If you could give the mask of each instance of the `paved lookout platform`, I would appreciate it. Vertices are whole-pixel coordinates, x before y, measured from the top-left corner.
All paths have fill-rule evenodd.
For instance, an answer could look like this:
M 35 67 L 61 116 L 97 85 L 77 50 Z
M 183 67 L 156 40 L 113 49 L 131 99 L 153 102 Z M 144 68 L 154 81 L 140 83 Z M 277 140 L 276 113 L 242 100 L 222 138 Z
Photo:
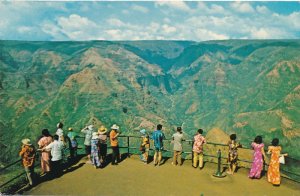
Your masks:
M 95 169 L 91 164 L 87 163 L 85 157 L 76 164 L 69 168 L 69 172 L 58 178 L 41 183 L 35 187 L 22 194 L 31 195 L 102 195 L 109 196 L 114 195 L 118 196 L 123 195 L 152 195 L 208 195 L 268 195 L 272 196 L 277 195 L 300 196 L 300 184 L 286 179 L 282 179 L 282 183 L 280 187 L 275 187 L 268 183 L 265 175 L 259 180 L 250 180 L 247 176 L 249 170 L 245 169 L 240 169 L 233 175 L 228 175 L 224 178 L 216 178 L 211 175 L 216 171 L 217 165 L 212 163 L 206 163 L 203 170 L 195 169 L 191 166 L 191 161 L 185 161 L 182 166 L 173 166 L 169 158 L 163 165 L 154 167 L 152 163 L 147 165 L 142 163 L 137 156 L 131 156 L 131 158 L 126 158 L 117 166 L 108 165 L 103 169 Z

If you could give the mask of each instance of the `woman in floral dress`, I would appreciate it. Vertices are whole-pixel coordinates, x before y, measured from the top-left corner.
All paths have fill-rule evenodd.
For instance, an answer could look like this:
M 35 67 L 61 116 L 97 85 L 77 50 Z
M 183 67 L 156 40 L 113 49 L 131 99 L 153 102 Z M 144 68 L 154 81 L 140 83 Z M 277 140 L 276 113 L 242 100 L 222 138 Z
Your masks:
M 252 147 L 254 151 L 253 160 L 251 168 L 249 175 L 249 178 L 254 179 L 259 179 L 261 176 L 261 172 L 263 168 L 263 161 L 266 157 L 264 150 L 264 145 L 262 142 L 262 138 L 261 136 L 257 136 L 254 140 L 254 142 L 252 142 L 251 147 Z
M 45 150 L 41 152 L 41 165 L 42 175 L 47 173 L 50 172 L 50 152 Z M 43 129 L 42 132 L 42 138 L 38 141 L 38 145 L 40 149 L 41 149 L 49 145 L 52 141 L 53 140 L 52 137 L 49 132 L 48 129 Z
M 288 154 L 280 154 L 281 150 L 281 146 L 278 146 L 279 142 L 279 140 L 278 138 L 274 138 L 272 141 L 272 146 L 270 146 L 269 145 L 267 154 L 271 154 L 271 157 L 268 169 L 267 177 L 269 182 L 276 186 L 279 186 L 280 184 L 280 167 L 279 158 L 281 155 L 286 156 L 288 156 Z

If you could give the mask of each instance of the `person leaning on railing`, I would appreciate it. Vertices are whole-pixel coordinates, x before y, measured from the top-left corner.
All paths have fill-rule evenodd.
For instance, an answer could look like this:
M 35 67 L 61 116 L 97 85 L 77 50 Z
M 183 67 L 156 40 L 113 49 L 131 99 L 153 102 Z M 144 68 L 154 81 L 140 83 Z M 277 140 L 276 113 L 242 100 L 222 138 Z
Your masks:
M 160 124 L 157 125 L 157 130 L 154 131 L 151 138 L 152 140 L 153 138 L 155 151 L 154 158 L 154 166 L 158 165 L 158 167 L 161 163 L 162 156 L 163 144 L 163 140 L 166 139 L 164 133 L 162 131 L 162 125 Z
M 230 137 L 230 141 L 228 143 L 229 150 L 228 153 L 228 160 L 227 160 L 229 165 L 227 173 L 233 175 L 235 171 L 237 166 L 238 154 L 238 148 L 243 146 L 238 142 L 236 140 L 236 134 L 231 134 Z
M 22 144 L 21 150 L 19 153 L 19 154 L 22 158 L 22 161 L 26 174 L 28 180 L 31 187 L 35 182 L 34 181 L 34 167 L 35 157 L 36 151 L 34 147 L 30 142 L 30 139 L 26 138 L 22 140 Z
M 59 136 L 58 135 L 54 135 L 53 140 L 54 138 L 54 141 L 45 147 L 39 150 L 43 151 L 47 151 L 51 150 L 51 157 L 52 155 L 51 162 L 52 167 L 51 169 L 51 173 L 52 173 L 54 177 L 56 177 L 60 176 L 62 172 L 62 168 L 63 150 L 65 147 L 65 143 L 64 145 L 63 141 L 59 140 Z
M 288 154 L 287 153 L 283 154 L 281 154 L 281 150 L 282 150 L 281 146 L 279 146 L 279 140 L 278 138 L 274 138 L 271 143 L 272 143 L 272 145 L 268 147 L 268 151 L 267 154 L 271 154 L 270 162 L 269 164 L 267 176 L 268 182 L 272 183 L 275 186 L 279 186 L 281 181 L 280 170 L 280 161 L 279 163 L 280 156 L 288 156 Z
M 197 163 L 199 158 L 199 168 L 202 169 L 203 167 L 203 146 L 206 142 L 206 140 L 204 136 L 201 134 L 203 134 L 203 130 L 202 129 L 198 129 L 195 136 L 194 136 L 193 153 L 193 167 L 196 168 L 197 168 Z
M 47 174 L 51 170 L 50 165 L 50 156 L 51 156 L 50 152 L 46 151 L 42 151 L 41 156 L 41 168 L 42 172 L 41 175 Z M 41 150 L 43 148 L 50 144 L 53 140 L 53 139 L 48 130 L 49 129 L 43 129 L 42 132 L 42 136 L 38 142 L 38 145 Z
M 112 160 L 111 165 L 118 165 L 118 164 L 120 161 L 120 157 L 118 141 L 118 137 L 120 133 L 119 130 L 119 125 L 118 127 L 115 123 L 111 128 L 110 136 L 110 140 L 111 146 L 113 152 L 112 153 Z
M 172 135 L 172 139 L 171 143 L 173 143 L 173 160 L 172 165 L 176 166 L 178 163 L 181 167 L 182 163 L 182 156 L 181 158 L 183 148 L 182 147 L 182 141 L 184 141 L 183 132 L 182 134 L 182 129 L 181 127 L 177 127 L 177 131 L 176 133 Z

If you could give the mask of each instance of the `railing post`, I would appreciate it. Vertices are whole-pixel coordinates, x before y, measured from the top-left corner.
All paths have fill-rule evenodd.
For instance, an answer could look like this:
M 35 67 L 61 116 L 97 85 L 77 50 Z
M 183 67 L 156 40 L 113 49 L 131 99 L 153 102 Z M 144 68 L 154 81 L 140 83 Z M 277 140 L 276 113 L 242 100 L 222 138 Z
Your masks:
M 212 175 L 215 177 L 222 178 L 226 176 L 227 175 L 222 175 L 221 168 L 221 150 L 219 149 L 217 153 L 218 163 L 217 172 L 214 174 Z
M 130 157 L 130 138 L 131 137 L 127 136 L 127 156 Z

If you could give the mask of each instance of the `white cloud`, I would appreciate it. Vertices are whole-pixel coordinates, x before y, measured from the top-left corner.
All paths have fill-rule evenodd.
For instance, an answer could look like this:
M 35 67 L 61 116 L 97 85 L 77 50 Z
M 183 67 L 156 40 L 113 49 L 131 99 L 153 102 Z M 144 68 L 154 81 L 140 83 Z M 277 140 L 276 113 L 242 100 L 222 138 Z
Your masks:
M 219 5 L 214 4 L 212 5 L 211 6 L 211 13 L 219 13 L 220 14 L 224 12 L 225 11 L 223 7 Z
M 188 12 L 192 10 L 191 9 L 185 2 L 181 1 L 157 1 L 159 2 L 155 2 L 155 6 L 157 7 L 162 6 L 166 6 L 171 8 L 174 9 Z
M 171 23 L 171 20 L 169 18 L 165 18 L 164 17 L 163 22 L 167 23 Z
M 107 23 L 112 26 L 117 26 L 118 27 L 125 26 L 125 23 L 120 20 L 116 18 L 111 18 L 107 20 Z
M 229 39 L 230 37 L 224 34 L 220 34 L 212 31 L 210 31 L 206 29 L 196 29 L 194 32 L 194 34 L 198 41 L 199 40 L 222 40 Z
M 42 24 L 42 30 L 46 33 L 52 36 L 55 40 L 59 40 L 64 38 L 66 37 L 71 40 L 88 40 L 97 39 L 99 32 L 101 32 L 101 28 L 94 22 L 85 17 L 76 14 L 72 14 L 68 17 L 59 17 L 56 22 L 57 23 L 49 22 L 49 21 Z
M 251 3 L 243 2 L 235 2 L 231 3 L 231 8 L 233 8 L 236 12 L 245 13 L 253 13 L 254 11 L 253 7 L 249 4 Z
M 137 11 L 144 13 L 148 13 L 149 11 L 147 8 L 139 5 L 134 4 L 136 5 L 131 6 L 131 9 Z
M 123 38 L 122 33 L 119 29 L 108 29 L 110 30 L 106 30 L 105 32 L 111 39 L 109 40 L 121 40 Z
M 130 12 L 127 10 L 122 10 L 121 12 L 124 14 L 128 15 Z
M 28 32 L 32 31 L 32 27 L 24 26 L 19 26 L 21 27 L 17 28 L 17 31 L 22 34 L 24 33 L 28 33 Z
M 71 14 L 70 16 L 66 18 L 67 17 L 62 17 L 58 18 L 58 25 L 64 28 L 65 29 L 83 29 L 87 27 L 90 28 L 96 27 L 97 25 L 93 22 L 88 19 L 89 18 L 78 16 L 80 15 L 75 14 Z
M 170 26 L 166 24 L 162 25 L 162 28 L 165 33 L 168 34 L 176 32 L 176 28 L 172 26 Z
M 256 5 L 258 6 L 256 6 L 256 11 L 261 14 L 270 14 L 271 13 L 269 9 L 265 6 Z

